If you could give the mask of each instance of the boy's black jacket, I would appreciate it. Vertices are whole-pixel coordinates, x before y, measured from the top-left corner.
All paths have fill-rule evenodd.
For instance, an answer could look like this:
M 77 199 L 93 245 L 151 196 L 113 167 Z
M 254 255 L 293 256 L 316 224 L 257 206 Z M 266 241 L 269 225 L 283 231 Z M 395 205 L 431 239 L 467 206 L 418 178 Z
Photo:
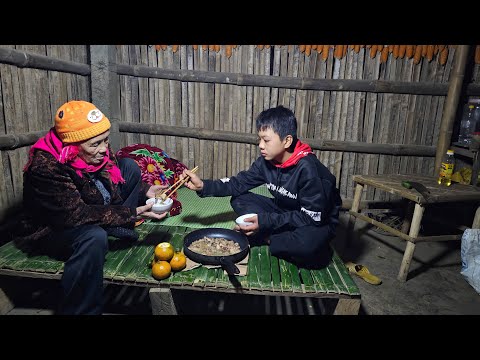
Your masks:
M 327 224 L 336 225 L 342 201 L 336 186 L 336 179 L 326 167 L 318 160 L 314 154 L 309 154 L 298 161 L 296 165 L 285 168 L 279 168 L 263 157 L 259 157 L 251 166 L 249 170 L 240 172 L 236 176 L 218 180 L 204 180 L 204 188 L 197 194 L 202 197 L 217 196 L 238 196 L 260 185 L 266 184 L 276 203 L 285 212 L 281 213 L 268 213 L 258 214 L 259 227 L 263 230 L 274 230 L 287 225 L 298 227 L 309 225 L 322 226 Z

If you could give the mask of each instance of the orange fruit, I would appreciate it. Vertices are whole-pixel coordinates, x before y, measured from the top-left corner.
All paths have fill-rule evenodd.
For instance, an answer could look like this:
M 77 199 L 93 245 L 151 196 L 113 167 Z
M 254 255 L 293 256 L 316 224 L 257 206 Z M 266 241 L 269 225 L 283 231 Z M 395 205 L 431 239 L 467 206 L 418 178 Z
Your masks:
M 171 268 L 170 264 L 166 261 L 158 261 L 153 264 L 152 269 L 152 275 L 155 279 L 160 280 L 164 279 L 169 277 L 171 273 Z
M 179 271 L 183 270 L 186 266 L 186 256 L 181 252 L 175 252 L 171 260 L 170 259 L 170 264 L 173 271 Z
M 172 258 L 174 254 L 174 249 L 172 245 L 170 243 L 166 242 L 161 242 L 163 243 L 159 243 L 155 248 L 155 252 L 154 250 L 156 260 L 165 261 L 170 261 Z

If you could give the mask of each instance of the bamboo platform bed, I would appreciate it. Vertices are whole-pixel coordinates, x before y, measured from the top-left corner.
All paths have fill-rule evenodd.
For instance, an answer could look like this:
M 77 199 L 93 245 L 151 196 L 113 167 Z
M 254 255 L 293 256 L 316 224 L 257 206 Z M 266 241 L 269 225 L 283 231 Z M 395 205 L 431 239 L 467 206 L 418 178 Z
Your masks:
M 182 247 L 184 236 L 196 228 L 205 227 L 219 227 L 232 228 L 235 215 L 229 204 L 229 197 L 200 199 L 193 192 L 183 189 L 179 192 L 179 199 L 183 204 L 183 212 L 160 223 L 146 222 L 136 228 L 140 235 L 139 241 L 134 243 L 109 237 L 110 248 L 107 255 L 104 270 L 104 282 L 132 286 L 150 287 L 150 295 L 153 313 L 176 313 L 169 289 L 174 288 L 204 291 L 227 292 L 250 294 L 334 298 L 339 300 L 334 314 L 358 314 L 360 303 L 360 292 L 340 258 L 335 254 L 329 266 L 321 270 L 306 270 L 271 255 L 268 246 L 251 247 L 246 276 L 227 276 L 221 268 L 211 269 L 202 266 L 191 270 L 174 273 L 168 278 L 160 281 L 153 278 L 149 264 L 156 244 L 163 241 L 171 242 L 176 247 Z M 39 278 L 60 279 L 63 271 L 63 262 L 44 255 L 27 254 L 16 246 L 12 241 L 0 247 L 0 275 L 6 275 Z M 199 206 L 189 206 L 189 200 L 196 202 Z M 191 212 L 197 212 L 197 217 L 193 216 Z M 207 219 L 216 223 L 210 225 Z

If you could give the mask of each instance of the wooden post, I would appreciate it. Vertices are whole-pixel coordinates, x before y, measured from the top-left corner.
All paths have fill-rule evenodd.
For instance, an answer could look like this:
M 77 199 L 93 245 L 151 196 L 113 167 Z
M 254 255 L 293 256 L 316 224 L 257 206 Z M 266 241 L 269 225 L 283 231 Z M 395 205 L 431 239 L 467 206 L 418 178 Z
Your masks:
M 455 62 L 451 74 L 449 87 L 441 122 L 434 167 L 436 176 L 438 176 L 442 159 L 450 145 L 454 122 L 455 122 L 455 116 L 462 88 L 469 49 L 469 45 L 458 45 L 455 54 Z
M 351 211 L 358 212 L 360 206 L 360 202 L 364 186 L 365 185 L 361 184 L 357 183 L 356 186 L 354 197 L 352 204 Z M 355 216 L 350 215 L 349 221 L 347 229 L 348 229 L 348 232 L 352 232 L 354 229 L 356 218 Z
M 333 315 L 358 315 L 361 303 L 361 299 L 346 299 L 340 298 L 342 299 L 339 299 L 335 309 Z
M 14 306 L 12 302 L 11 302 L 9 298 L 2 289 L 1 287 L 0 289 L 0 315 L 4 315 L 14 308 Z
M 96 105 L 107 117 L 110 121 L 112 125 L 110 131 L 110 141 L 113 151 L 119 150 L 120 142 L 118 123 L 120 120 L 120 102 L 119 77 L 116 71 L 116 50 L 114 45 L 90 45 L 91 63 L 91 85 L 92 103 Z
M 415 248 L 415 242 L 407 241 L 406 247 L 397 279 L 403 282 L 407 281 L 406 280 L 411 262 Z M 420 205 L 421 204 L 416 203 L 412 220 L 409 236 L 415 238 L 418 236 L 423 215 L 425 208 Z
M 152 315 L 177 315 L 177 312 L 170 289 L 168 288 L 151 288 L 149 291 L 149 295 L 151 303 L 152 311 Z
M 472 225 L 472 229 L 479 229 L 480 227 L 480 207 L 478 207 L 476 211 Z

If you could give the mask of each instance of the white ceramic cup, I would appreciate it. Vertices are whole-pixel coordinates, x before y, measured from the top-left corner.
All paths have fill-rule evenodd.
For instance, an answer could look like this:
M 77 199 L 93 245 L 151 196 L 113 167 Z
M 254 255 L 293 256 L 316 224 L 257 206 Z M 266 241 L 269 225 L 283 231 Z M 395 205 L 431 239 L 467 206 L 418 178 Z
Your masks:
M 146 204 L 149 204 L 153 202 L 155 204 L 151 207 L 152 211 L 156 213 L 161 214 L 170 210 L 173 204 L 173 200 L 171 198 L 167 198 L 164 202 L 160 199 L 159 198 L 156 204 L 155 202 L 156 198 L 149 198 L 146 202 Z
M 248 222 L 244 221 L 244 219 L 252 217 L 258 215 L 255 213 L 250 213 L 238 217 L 235 221 L 238 225 L 246 226 L 254 224 L 252 222 Z

